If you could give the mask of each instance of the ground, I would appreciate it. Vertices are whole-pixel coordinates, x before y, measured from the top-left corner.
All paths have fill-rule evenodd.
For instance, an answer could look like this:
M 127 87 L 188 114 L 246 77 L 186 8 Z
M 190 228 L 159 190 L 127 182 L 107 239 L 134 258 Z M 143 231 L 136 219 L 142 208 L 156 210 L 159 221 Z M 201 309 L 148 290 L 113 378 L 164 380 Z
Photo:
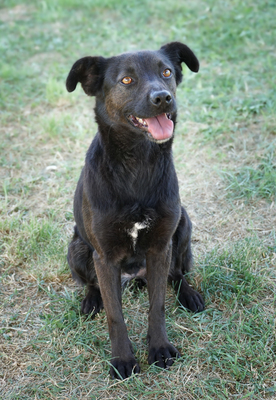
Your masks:
M 244 398 L 257 399 L 276 398 L 275 331 L 276 227 L 276 156 L 275 27 L 276 11 L 274 1 L 211 1 L 207 3 L 197 0 L 190 5 L 173 1 L 122 1 L 119 5 L 110 0 L 80 2 L 75 0 L 53 0 L 21 2 L 2 0 L 0 7 L 0 103 L 1 107 L 0 144 L 0 363 L 0 399 L 225 399 Z M 177 95 L 179 112 L 174 144 L 174 158 L 179 178 L 181 198 L 193 222 L 194 269 L 188 279 L 205 297 L 206 310 L 199 314 L 193 314 L 178 306 L 171 288 L 167 290 L 166 319 L 169 338 L 183 355 L 167 372 L 148 365 L 146 338 L 148 303 L 147 292 L 126 289 L 123 296 L 124 316 L 142 373 L 122 382 L 109 378 L 110 345 L 104 310 L 93 320 L 80 316 L 80 306 L 83 290 L 72 281 L 66 262 L 66 250 L 73 230 L 72 198 L 87 149 L 96 131 L 93 115 L 94 100 L 78 89 L 72 95 L 66 92 L 64 82 L 73 63 L 84 55 L 102 55 L 106 57 L 125 51 L 143 48 L 155 49 L 172 40 L 183 41 L 194 50 L 201 63 L 199 74 L 193 74 L 183 66 L 184 78 Z

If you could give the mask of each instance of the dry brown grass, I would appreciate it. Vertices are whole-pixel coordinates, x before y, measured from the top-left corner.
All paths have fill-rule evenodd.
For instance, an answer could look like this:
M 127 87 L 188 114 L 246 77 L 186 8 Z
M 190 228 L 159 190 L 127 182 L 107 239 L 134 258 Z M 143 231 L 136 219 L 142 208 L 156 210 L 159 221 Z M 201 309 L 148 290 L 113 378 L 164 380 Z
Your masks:
M 207 7 L 200 1 L 187 4 L 176 2 L 138 3 L 132 8 L 122 0 L 115 11 L 109 0 L 103 3 L 88 0 L 85 4 L 74 0 L 49 0 L 11 5 L 5 0 L 0 15 L 1 26 L 0 95 L 1 113 L 0 144 L 0 399 L 28 399 L 224 399 L 247 398 L 257 400 L 276 398 L 275 331 L 276 212 L 275 195 L 263 197 L 256 191 L 253 196 L 237 199 L 224 175 L 226 170 L 232 178 L 239 169 L 248 166 L 256 168 L 268 154 L 272 154 L 272 173 L 275 169 L 275 97 L 273 83 L 275 73 L 273 28 L 275 24 L 274 9 L 271 2 L 214 2 Z M 167 290 L 166 315 L 169 338 L 181 350 L 182 358 L 167 372 L 148 367 L 146 337 L 148 301 L 146 291 L 136 293 L 127 289 L 123 296 L 124 311 L 130 336 L 142 368 L 142 374 L 123 382 L 111 380 L 108 375 L 110 348 L 104 311 L 93 320 L 79 315 L 79 305 L 84 291 L 72 281 L 66 262 L 66 250 L 73 228 L 72 199 L 85 154 L 96 128 L 93 118 L 93 101 L 78 90 L 69 96 L 63 87 L 66 74 L 76 58 L 90 54 L 110 55 L 139 47 L 156 48 L 170 40 L 183 40 L 194 45 L 202 61 L 200 74 L 193 76 L 185 71 L 184 82 L 179 89 L 179 118 L 174 147 L 174 156 L 179 178 L 181 198 L 193 222 L 193 249 L 195 256 L 195 270 L 189 278 L 204 295 L 207 308 L 202 314 L 193 315 L 178 307 L 172 289 Z

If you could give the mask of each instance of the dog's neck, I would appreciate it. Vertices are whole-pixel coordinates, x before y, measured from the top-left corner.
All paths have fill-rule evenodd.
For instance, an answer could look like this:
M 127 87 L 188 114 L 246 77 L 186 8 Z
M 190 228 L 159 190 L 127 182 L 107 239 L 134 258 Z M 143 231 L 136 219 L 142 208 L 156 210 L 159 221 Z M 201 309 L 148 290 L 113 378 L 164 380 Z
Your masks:
M 130 146 L 128 141 L 122 141 L 122 135 L 119 144 L 114 138 L 115 134 L 110 127 L 108 131 L 99 131 L 95 137 L 87 154 L 86 162 L 101 175 L 101 184 L 102 188 L 107 185 L 111 191 L 113 186 L 117 188 L 117 195 L 116 199 L 112 198 L 112 202 L 120 202 L 118 192 L 124 199 L 128 198 L 145 201 L 155 193 L 156 197 L 160 190 L 172 185 L 172 181 L 175 174 L 171 148 L 172 144 L 168 142 L 159 145 L 144 138 L 134 145 Z M 163 194 L 158 195 L 161 198 Z M 177 189 L 177 182 L 175 186 Z

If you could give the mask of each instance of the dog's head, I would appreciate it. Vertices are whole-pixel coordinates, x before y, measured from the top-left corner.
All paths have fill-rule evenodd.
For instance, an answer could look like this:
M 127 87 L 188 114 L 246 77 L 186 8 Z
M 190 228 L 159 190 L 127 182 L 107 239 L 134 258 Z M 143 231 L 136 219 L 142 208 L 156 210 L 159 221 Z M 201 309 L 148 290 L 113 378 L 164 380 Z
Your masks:
M 121 130 L 126 128 L 136 134 L 142 135 L 157 143 L 162 143 L 172 139 L 176 117 L 176 102 L 175 97 L 177 85 L 182 81 L 182 70 L 181 63 L 185 63 L 191 71 L 198 72 L 199 68 L 198 60 L 190 48 L 180 42 L 174 42 L 164 45 L 157 51 L 142 51 L 131 53 L 125 53 L 112 58 L 94 57 L 85 57 L 77 61 L 73 66 L 67 78 L 66 87 L 69 92 L 74 91 L 79 81 L 85 93 L 90 96 L 96 96 L 96 113 L 97 121 Z

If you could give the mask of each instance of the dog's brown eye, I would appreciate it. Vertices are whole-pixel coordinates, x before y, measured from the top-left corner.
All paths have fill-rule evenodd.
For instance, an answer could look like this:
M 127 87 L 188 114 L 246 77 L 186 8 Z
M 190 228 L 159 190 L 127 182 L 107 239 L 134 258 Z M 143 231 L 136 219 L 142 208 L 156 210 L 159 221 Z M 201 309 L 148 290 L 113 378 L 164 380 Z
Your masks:
M 165 69 L 163 72 L 163 76 L 166 77 L 170 77 L 171 75 L 171 70 L 169 69 Z
M 125 77 L 120 81 L 124 84 L 127 85 L 131 83 L 132 82 L 132 78 L 130 77 Z

